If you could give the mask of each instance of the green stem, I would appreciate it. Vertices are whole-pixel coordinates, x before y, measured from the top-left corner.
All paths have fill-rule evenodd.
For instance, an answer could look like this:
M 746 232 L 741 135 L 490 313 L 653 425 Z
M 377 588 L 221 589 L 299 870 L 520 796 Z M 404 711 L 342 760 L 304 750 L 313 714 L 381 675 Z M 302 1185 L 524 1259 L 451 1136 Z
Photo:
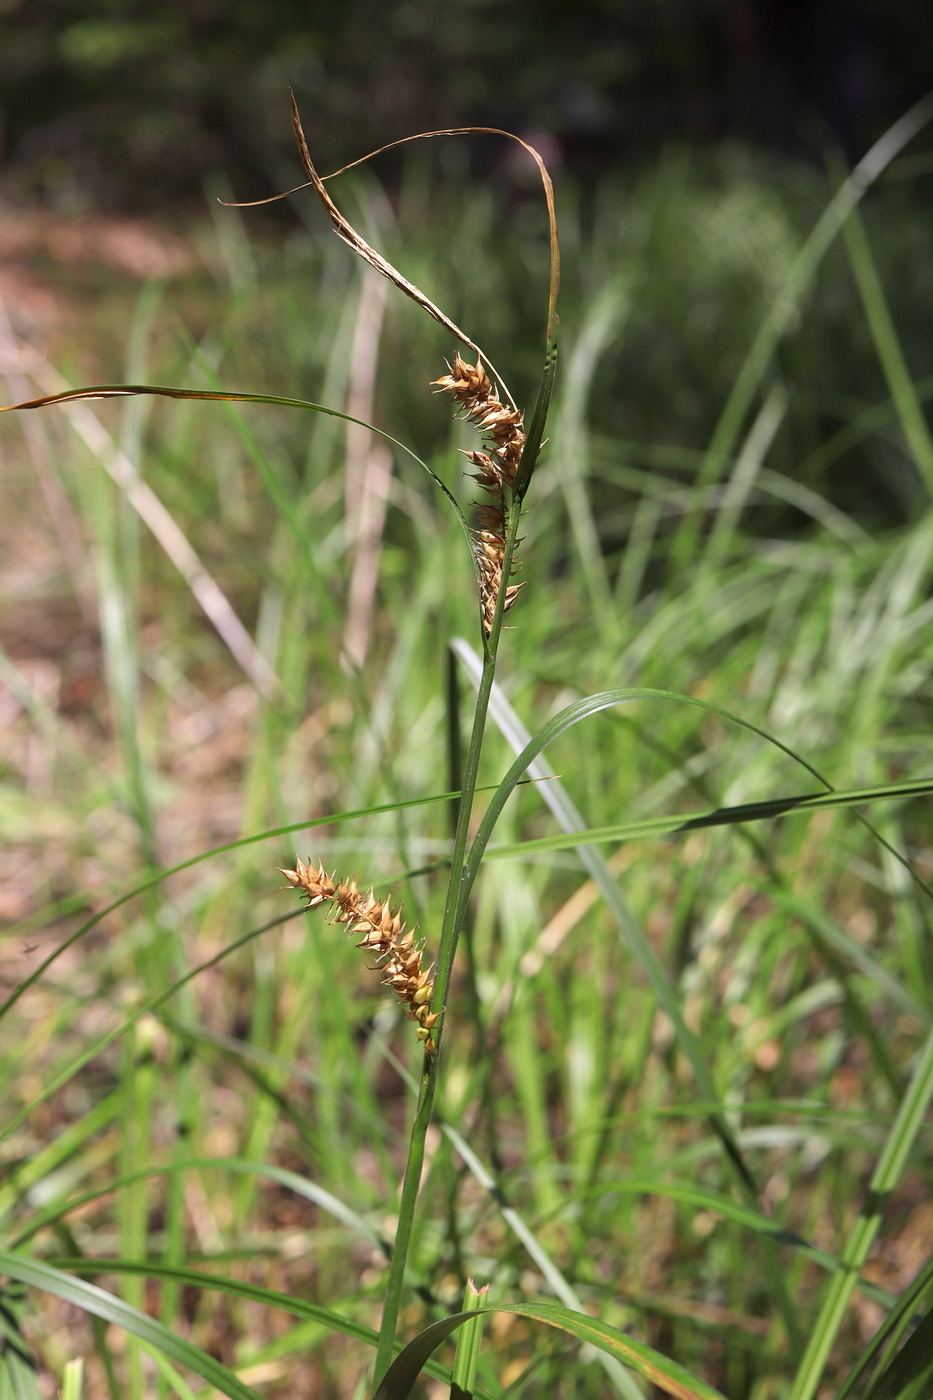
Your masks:
M 470 743 L 463 775 L 459 810 L 447 885 L 446 900 L 437 959 L 432 1009 L 442 1015 L 434 1030 L 435 1052 L 425 1059 L 400 1201 L 397 1232 L 388 1275 L 375 1364 L 375 1386 L 380 1384 L 391 1362 L 424 1156 L 426 1135 L 431 1120 L 436 1092 L 444 1009 L 448 997 L 454 961 L 469 893 L 463 882 L 471 817 L 488 710 L 494 679 L 505 597 L 517 535 L 520 511 L 517 503 L 513 501 L 503 561 L 502 578 L 491 633 L 484 646 L 483 668 L 474 715 Z
M 433 1032 L 435 1051 L 425 1059 L 400 1201 L 396 1237 L 388 1275 L 375 1364 L 375 1383 L 377 1388 L 391 1364 L 407 1260 L 424 1157 L 426 1136 L 435 1100 L 444 1016 L 458 940 L 464 921 L 472 880 L 466 876 L 466 854 L 487 714 L 492 692 L 507 589 L 517 540 L 522 505 L 541 447 L 556 370 L 558 322 L 556 312 L 560 265 L 556 221 L 549 181 L 544 171 L 545 188 L 548 198 L 551 249 L 546 352 L 540 385 L 512 492 L 500 585 L 490 635 L 484 638 L 483 669 L 477 696 L 469 749 L 462 781 L 431 1008 L 440 1018 Z

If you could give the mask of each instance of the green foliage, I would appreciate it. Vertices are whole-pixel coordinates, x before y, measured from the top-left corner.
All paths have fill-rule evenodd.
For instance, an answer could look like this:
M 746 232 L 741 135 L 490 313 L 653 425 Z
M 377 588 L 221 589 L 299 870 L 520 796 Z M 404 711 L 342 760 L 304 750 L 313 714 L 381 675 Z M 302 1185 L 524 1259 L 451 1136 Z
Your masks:
M 870 142 L 900 110 L 906 94 L 927 91 L 931 78 L 926 7 L 911 0 L 880 8 L 874 0 L 853 0 L 841 11 L 805 5 L 786 15 L 762 5 L 736 16 L 714 0 L 651 0 L 651 4 L 581 0 L 573 7 L 550 0 L 467 0 L 447 7 L 428 0 L 200 0 L 182 4 L 120 0 L 6 0 L 0 10 L 0 52 L 4 155 L 15 184 L 69 209 L 102 200 L 136 210 L 188 202 L 219 169 L 270 194 L 291 154 L 282 121 L 285 90 L 294 87 L 328 168 L 413 129 L 480 123 L 543 133 L 571 171 L 590 188 L 610 170 L 652 164 L 667 144 L 702 146 L 729 135 L 804 152 L 811 161 L 831 135 L 851 149 Z M 509 178 L 502 164 L 473 149 L 473 169 Z
M 315 231 L 254 247 L 238 212 L 222 210 L 210 252 L 224 296 L 189 283 L 141 304 L 125 379 L 268 396 L 254 403 L 154 399 L 45 410 L 46 444 L 2 418 L 9 493 L 52 557 L 27 640 L 12 627 L 2 664 L 12 715 L 0 810 L 23 920 L 8 948 L 10 989 L 0 1022 L 4 1094 L 3 1268 L 39 1289 L 24 1323 L 4 1312 L 5 1376 L 35 1353 L 55 1373 L 82 1354 L 85 1396 L 189 1393 L 196 1374 L 232 1394 L 343 1394 L 348 1376 L 367 1377 L 383 1303 L 421 1050 L 341 932 L 296 912 L 274 873 L 293 847 L 406 902 L 436 956 L 440 931 L 464 920 L 416 1209 L 397 1271 L 401 1341 L 419 1335 L 387 1375 L 412 1380 L 473 1278 L 491 1288 L 482 1346 L 457 1369 L 480 1396 L 533 1387 L 562 1398 L 636 1391 L 632 1367 L 675 1394 L 806 1400 L 857 1372 L 855 1394 L 906 1395 L 923 1383 L 929 1277 L 923 1273 L 931 1064 L 928 865 L 931 535 L 923 401 L 930 388 L 924 316 L 904 282 L 929 230 L 897 182 L 870 194 L 860 225 L 813 257 L 806 236 L 833 195 L 810 175 L 773 171 L 733 152 L 705 171 L 673 158 L 626 195 L 607 185 L 586 214 L 565 189 L 563 351 L 544 459 L 524 502 L 524 587 L 503 637 L 461 886 L 443 908 L 451 853 L 449 751 L 459 754 L 482 673 L 472 573 L 459 522 L 418 461 L 398 451 L 375 492 L 339 418 L 271 402 L 307 400 L 366 419 L 413 449 L 466 509 L 458 446 L 469 442 L 426 391 L 448 348 L 418 309 L 389 300 L 371 409 L 358 412 L 367 303 L 346 249 Z M 410 161 L 396 212 L 362 181 L 344 201 L 372 241 L 496 355 L 525 404 L 540 372 L 547 242 L 536 210 L 497 205 Z M 71 576 L 60 565 L 34 480 L 50 469 L 81 546 Z M 28 648 L 59 613 L 75 620 L 51 654 L 56 686 Z M 721 410 L 738 381 L 753 387 L 726 449 Z M 204 571 L 245 630 L 232 632 Z M 748 357 L 762 326 L 776 328 L 764 354 Z M 82 653 L 92 682 L 68 690 Z M 360 608 L 365 566 L 372 570 L 372 608 Z M 198 556 L 184 555 L 153 499 Z M 571 1352 L 546 1322 L 589 1344 Z M 458 669 L 443 701 L 450 642 Z

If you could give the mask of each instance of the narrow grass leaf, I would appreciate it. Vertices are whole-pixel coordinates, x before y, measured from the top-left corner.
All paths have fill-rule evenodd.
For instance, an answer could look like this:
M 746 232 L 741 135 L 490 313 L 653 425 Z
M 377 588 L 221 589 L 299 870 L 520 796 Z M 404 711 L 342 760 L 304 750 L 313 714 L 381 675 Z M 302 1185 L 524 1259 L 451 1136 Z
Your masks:
M 162 500 L 141 476 L 135 461 L 115 442 L 98 417 L 85 404 L 77 404 L 70 418 L 73 430 L 117 485 L 182 577 L 210 622 L 232 655 L 262 695 L 268 698 L 279 691 L 279 681 L 226 596 Z M 21 345 L 20 353 L 34 378 L 42 382 L 64 382 L 47 360 L 31 346 Z
M 210 390 L 195 390 L 170 386 L 115 384 L 89 387 L 55 393 L 17 404 L 0 406 L 0 412 L 29 410 L 57 404 L 65 404 L 76 401 L 151 395 L 172 398 L 217 401 L 228 403 L 255 403 L 300 408 L 323 414 L 366 428 L 400 450 L 425 471 L 440 488 L 455 511 L 469 540 L 468 526 L 459 505 L 447 487 L 426 463 L 406 444 L 379 428 L 336 409 L 309 401 L 284 396 Z M 287 519 L 290 513 L 286 509 L 284 513 Z
M 290 92 L 293 126 L 299 150 L 310 184 L 314 188 L 333 223 L 338 236 L 366 262 L 408 296 L 455 337 L 481 357 L 500 383 L 514 405 L 503 379 L 489 358 L 459 327 L 416 286 L 405 278 L 364 240 L 337 208 L 325 187 L 324 183 L 389 150 L 414 141 L 447 136 L 485 134 L 505 137 L 521 146 L 536 164 L 545 196 L 549 229 L 549 259 L 547 337 L 549 347 L 556 345 L 556 307 L 560 284 L 560 262 L 559 239 L 553 185 L 544 162 L 535 148 L 513 133 L 503 129 L 478 126 L 442 129 L 417 133 L 385 144 L 322 178 L 313 165 L 302 127 L 294 94 Z M 272 201 L 260 200 L 249 203 L 262 204 Z
M 300 831 L 310 831 L 321 825 L 335 824 L 414 807 L 449 801 L 459 796 L 455 791 L 426 797 L 399 801 L 357 809 L 324 817 L 311 818 L 258 832 L 204 852 L 154 874 L 100 910 L 53 950 L 28 976 L 19 982 L 0 1007 L 0 1019 L 9 1012 L 26 991 L 37 982 L 57 959 L 95 927 L 108 915 L 169 877 L 219 855 L 263 841 Z
M 355 1211 L 326 1189 L 294 1172 L 271 1164 L 236 1158 L 195 1158 L 179 1160 L 165 1166 L 152 1166 L 118 1178 L 95 1190 L 72 1198 L 40 1214 L 15 1241 L 20 1246 L 40 1229 L 56 1223 L 73 1210 L 131 1184 L 162 1176 L 172 1176 L 190 1171 L 216 1171 L 251 1176 L 275 1182 L 316 1205 L 344 1225 L 368 1244 L 385 1253 L 388 1247 L 374 1229 Z
M 723 808 L 653 817 L 619 823 L 489 848 L 485 858 L 504 858 L 606 842 L 618 843 L 667 835 L 678 836 L 707 827 L 736 825 L 745 822 L 770 819 L 790 813 L 851 806 L 883 800 L 907 799 L 933 792 L 933 778 L 863 788 L 808 794 L 770 799 Z
M 931 1257 L 902 1295 L 876 1332 L 856 1362 L 834 1400 L 848 1400 L 862 1377 L 886 1347 L 896 1345 L 913 1320 L 918 1304 L 933 1283 L 933 1257 Z
M 860 199 L 900 151 L 933 117 L 933 96 L 927 95 L 893 124 L 869 150 L 826 207 L 797 254 L 762 323 L 731 390 L 694 483 L 695 498 L 718 479 L 724 464 L 732 452 L 743 422 L 780 341 L 793 324 L 819 266 Z M 696 546 L 702 524 L 700 511 L 696 508 L 686 514 L 675 542 L 674 559 L 680 568 L 685 567 Z
M 440 1114 L 434 1114 L 434 1121 L 453 1146 L 478 1183 L 489 1193 L 507 1226 L 511 1229 L 554 1294 L 571 1310 L 586 1315 L 583 1301 L 547 1252 L 523 1218 L 509 1203 L 494 1176 L 454 1126 Z M 617 1391 L 628 1400 L 641 1400 L 640 1393 L 630 1373 L 612 1356 L 600 1352 L 600 1363 Z M 407 1069 L 387 1050 L 386 1056 L 413 1094 L 418 1094 L 418 1087 Z
M 233 1400 L 260 1400 L 258 1393 L 238 1379 L 233 1372 L 195 1345 L 177 1335 L 164 1325 L 96 1286 L 70 1276 L 59 1270 L 8 1251 L 0 1251 L 0 1268 L 10 1277 L 51 1294 L 106 1322 L 120 1327 L 157 1348 L 171 1359 L 186 1366 Z
M 622 689 L 601 692 L 564 708 L 531 739 L 499 688 L 493 685 L 491 713 L 507 740 L 516 748 L 525 745 L 495 793 L 480 824 L 465 863 L 461 882 L 460 909 L 465 908 L 483 855 L 499 815 L 515 785 L 527 770 L 535 777 L 552 779 L 542 785 L 542 797 L 568 832 L 584 829 L 586 824 L 556 776 L 539 757 L 545 747 L 568 728 L 603 709 L 640 699 L 681 701 L 707 710 L 707 703 L 656 690 Z M 701 1093 L 710 1104 L 720 1099 L 697 1038 L 687 1026 L 678 999 L 665 970 L 628 905 L 616 879 L 601 855 L 586 845 L 577 849 L 581 861 L 601 892 L 620 929 L 624 941 L 640 963 L 660 1004 L 670 1019 L 679 1045 L 690 1064 Z M 723 1112 L 718 1110 L 710 1114 L 710 1124 L 719 1139 L 748 1206 L 758 1208 L 756 1184 Z M 784 1278 L 770 1241 L 765 1236 L 761 1245 L 772 1295 L 782 1315 L 791 1346 L 797 1351 L 803 1344 Z M 453 643 L 475 682 L 480 659 L 462 638 Z M 724 710 L 721 714 L 760 735 L 797 759 L 783 743 Z M 819 778 L 808 762 L 796 759 Z
M 162 991 L 138 1006 L 132 1015 L 116 1027 L 100 1037 L 82 1052 L 64 1069 L 50 1078 L 39 1095 L 21 1109 L 0 1131 L 0 1141 L 12 1134 L 42 1104 L 73 1078 L 87 1064 L 111 1044 L 122 1037 L 145 1015 L 156 1010 L 196 977 L 217 964 L 265 932 L 303 913 L 303 909 L 296 909 L 283 914 L 252 930 L 226 945 L 210 958 L 193 968 Z
M 196 1394 L 176 1369 L 167 1359 L 162 1352 L 141 1340 L 140 1346 L 149 1355 L 160 1375 L 177 1395 L 182 1400 L 198 1400 Z
M 916 388 L 911 377 L 859 212 L 853 209 L 844 227 L 845 242 L 867 320 L 909 450 L 928 494 L 933 496 L 933 444 Z
M 933 1389 L 933 1312 L 928 1312 L 890 1364 L 875 1379 L 865 1396 L 865 1400 L 925 1400 Z
M 473 1393 L 482 1340 L 484 1312 L 488 1299 L 488 1285 L 477 1289 L 472 1279 L 468 1279 L 465 1290 L 463 1312 L 473 1314 L 458 1332 L 455 1360 L 451 1376 L 451 1400 L 469 1400 Z
M 0 1287 L 0 1400 L 40 1400 L 35 1360 L 20 1327 L 20 1317 L 24 1300 L 25 1290 L 20 1283 L 9 1280 Z
M 560 1329 L 620 1361 L 653 1383 L 658 1389 L 678 1400 L 725 1400 L 721 1393 L 651 1348 L 639 1343 L 605 1323 L 555 1305 L 514 1304 L 502 1306 L 484 1311 L 510 1313 Z M 422 1368 L 437 1347 L 459 1327 L 478 1314 L 469 1312 L 454 1315 L 424 1329 L 399 1355 L 376 1390 L 373 1400 L 407 1400 Z
M 610 1178 L 600 1184 L 582 1191 L 570 1193 L 550 1215 L 560 1215 L 577 1202 L 589 1198 L 601 1198 L 614 1192 L 662 1197 L 695 1207 L 699 1211 L 713 1212 L 756 1233 L 769 1235 L 778 1243 L 801 1252 L 828 1272 L 835 1273 L 843 1267 L 838 1257 L 816 1246 L 799 1234 L 723 1195 L 681 1182 L 659 1182 L 654 1178 L 614 1180 Z M 859 1284 L 865 1294 L 885 1309 L 891 1309 L 895 1301 L 891 1294 L 864 1277 L 860 1277 Z
M 932 1008 L 918 1001 L 877 959 L 872 957 L 860 944 L 844 933 L 828 915 L 812 901 L 769 883 L 762 885 L 774 902 L 810 929 L 818 942 L 823 943 L 861 972 L 907 1012 L 929 1022 Z
M 130 1274 L 174 1283 L 188 1287 L 218 1292 L 247 1301 L 258 1303 L 319 1324 L 329 1331 L 375 1346 L 378 1334 L 372 1328 L 305 1299 L 209 1272 L 204 1268 L 195 1269 L 182 1266 L 165 1265 L 153 1260 L 94 1259 L 61 1257 L 54 1260 L 48 1267 L 53 1270 L 62 1270 L 62 1275 L 96 1273 Z M 427 1369 L 434 1378 L 450 1383 L 450 1369 L 433 1362 Z M 0 1266 L 4 1266 L 7 1257 L 23 1260 L 21 1255 L 6 1255 L 0 1252 Z
M 8 1173 L 8 1178 L 0 1189 L 0 1218 L 20 1202 L 34 1185 L 50 1175 L 81 1148 L 88 1140 L 117 1117 L 121 1108 L 122 1094 L 118 1091 L 107 1096 L 70 1124 L 47 1145 L 30 1158 Z

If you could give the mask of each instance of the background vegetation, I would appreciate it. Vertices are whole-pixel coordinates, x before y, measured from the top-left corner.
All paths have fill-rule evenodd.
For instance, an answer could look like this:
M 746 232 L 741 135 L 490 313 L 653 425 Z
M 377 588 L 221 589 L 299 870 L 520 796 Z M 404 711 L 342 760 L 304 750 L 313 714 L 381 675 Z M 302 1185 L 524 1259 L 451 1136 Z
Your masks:
M 282 166 L 293 161 L 289 133 L 281 120 L 282 95 L 290 85 L 297 94 L 322 169 L 330 169 L 389 139 L 432 127 L 479 124 L 547 134 L 572 176 L 588 185 L 605 171 L 648 164 L 666 141 L 701 148 L 724 138 L 743 139 L 818 160 L 831 137 L 854 159 L 933 82 L 933 33 L 928 4 L 910 0 L 581 0 L 572 7 L 550 0 L 468 0 L 448 5 L 419 0 L 113 0 L 4 0 L 0 13 L 0 155 L 8 169 L 7 192 L 35 193 L 69 211 L 91 202 L 162 209 L 199 194 L 204 177 L 220 169 L 255 197 L 283 187 Z M 481 143 L 470 154 L 481 175 L 498 153 Z
M 309 854 L 403 901 L 431 945 L 440 922 L 451 804 L 410 805 L 457 787 L 450 716 L 468 721 L 473 693 L 462 647 L 452 680 L 449 640 L 478 644 L 471 566 L 455 521 L 423 472 L 336 421 L 270 408 L 158 401 L 90 405 L 2 420 L 0 627 L 4 744 L 0 796 L 4 984 L 11 993 L 61 941 L 98 919 L 0 1021 L 3 1243 L 92 1279 L 190 1339 L 266 1395 L 362 1395 L 380 1304 L 420 1049 L 342 932 L 312 914 L 236 942 L 294 909 L 273 868 Z M 744 1215 L 703 1097 L 639 962 L 572 845 L 528 847 L 559 832 L 538 784 L 521 789 L 500 820 L 450 1004 L 438 1130 L 431 1133 L 404 1334 L 458 1307 L 467 1275 L 490 1285 L 492 1301 L 549 1300 L 556 1268 L 592 1313 L 673 1357 L 734 1400 L 789 1396 L 794 1366 L 864 1200 L 869 1179 L 930 1029 L 930 903 L 896 855 L 930 879 L 928 798 L 891 800 L 868 811 L 886 846 L 844 809 L 652 837 L 649 820 L 817 790 L 815 778 L 762 736 L 701 709 L 647 700 L 589 719 L 552 745 L 548 760 L 589 827 L 631 824 L 599 847 L 677 994 L 778 1239 L 787 1311 L 774 1302 L 760 1220 Z M 503 644 L 499 698 L 480 781 L 495 784 L 511 761 L 515 716 L 532 731 L 572 700 L 611 686 L 656 687 L 722 707 L 775 736 L 846 790 L 930 774 L 931 360 L 929 128 L 891 164 L 817 264 L 801 256 L 843 173 L 729 140 L 689 154 L 674 147 L 627 174 L 566 175 L 558 193 L 564 253 L 563 356 L 545 456 L 528 499 L 522 591 Z M 46 207 L 7 255 L 25 276 L 0 335 L 9 401 L 72 383 L 139 381 L 289 394 L 357 412 L 415 448 L 465 502 L 460 446 L 472 441 L 428 390 L 453 346 L 418 310 L 367 278 L 302 195 L 288 223 L 211 204 L 180 239 L 137 220 Z M 453 142 L 341 182 L 341 201 L 372 242 L 490 349 L 523 404 L 539 374 L 546 281 L 545 221 L 524 171 L 495 146 Z M 200 1382 L 137 1339 L 44 1292 L 4 1314 L 9 1367 L 20 1316 L 43 1395 L 54 1395 L 66 1361 L 83 1356 L 89 1396 L 189 1395 Z M 833 1395 L 883 1319 L 933 1255 L 928 1132 L 919 1131 L 828 1362 L 824 1394 Z M 610 1383 L 595 1361 L 560 1335 L 501 1314 L 487 1329 L 478 1382 L 489 1393 L 604 1396 Z M 749 382 L 749 349 L 770 325 L 774 347 Z M 185 1267 L 224 1278 L 227 1292 L 180 1282 Z M 258 1300 L 261 1287 L 292 1295 L 297 1316 Z M 211 959 L 219 959 L 158 1006 L 148 1002 Z M 346 1320 L 336 1334 L 314 1307 Z M 269 162 L 269 184 L 295 178 Z

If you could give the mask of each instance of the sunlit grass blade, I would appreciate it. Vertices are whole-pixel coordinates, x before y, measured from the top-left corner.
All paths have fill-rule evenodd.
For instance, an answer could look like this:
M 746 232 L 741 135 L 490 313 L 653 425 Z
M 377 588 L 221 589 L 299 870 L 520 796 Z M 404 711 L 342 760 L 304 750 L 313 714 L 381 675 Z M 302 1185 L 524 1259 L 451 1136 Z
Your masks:
M 486 1309 L 485 1313 L 500 1312 L 513 1314 L 557 1328 L 613 1357 L 650 1381 L 665 1394 L 680 1400 L 725 1400 L 721 1393 L 652 1349 L 599 1321 L 555 1305 L 515 1304 Z M 372 1400 L 406 1400 L 427 1360 L 444 1340 L 477 1313 L 459 1313 L 425 1328 L 399 1355 L 376 1390 Z
M 117 1259 L 59 1258 L 49 1265 L 34 1264 L 20 1255 L 0 1252 L 0 1262 L 6 1269 L 6 1259 L 14 1259 L 28 1269 L 47 1269 L 67 1279 L 73 1274 L 85 1274 L 91 1272 L 133 1275 L 166 1281 L 205 1291 L 212 1291 L 264 1305 L 319 1324 L 328 1331 L 344 1335 L 372 1346 L 376 1343 L 377 1333 L 370 1327 L 302 1298 L 204 1270 L 175 1266 L 167 1266 L 151 1260 L 131 1261 Z M 426 1369 L 434 1377 L 449 1383 L 450 1369 L 432 1362 Z M 486 1394 L 477 1387 L 477 1395 Z
M 866 317 L 908 447 L 928 495 L 933 494 L 933 442 L 919 399 L 918 393 L 909 371 L 871 250 L 863 222 L 857 208 L 853 209 L 844 226 L 845 243 L 858 287 Z
M 468 1278 L 464 1296 L 464 1305 L 462 1311 L 473 1314 L 458 1332 L 457 1348 L 451 1376 L 451 1400 L 469 1400 L 474 1392 L 476 1372 L 482 1343 L 483 1323 L 483 1311 L 487 1302 L 488 1286 L 477 1288 L 472 1280 Z
M 883 800 L 911 798 L 933 792 L 933 778 L 898 783 L 772 799 L 705 811 L 653 817 L 574 832 L 488 848 L 487 858 L 507 858 L 591 844 L 612 843 L 663 836 L 681 836 L 695 830 L 774 818 L 794 812 L 853 806 Z
M 699 493 L 718 478 L 725 459 L 732 453 L 742 425 L 776 349 L 794 319 L 824 257 L 860 199 L 903 148 L 933 117 L 933 98 L 926 96 L 905 114 L 874 144 L 827 206 L 800 249 L 786 280 L 761 326 L 737 376 L 696 477 L 694 490 Z M 675 544 L 674 557 L 676 565 L 683 568 L 693 555 L 701 524 L 698 511 L 694 510 L 686 515 Z
M 80 1309 L 124 1330 L 156 1347 L 171 1359 L 186 1366 L 233 1400 L 261 1400 L 257 1392 L 239 1380 L 230 1370 L 201 1349 L 148 1316 L 96 1286 L 70 1276 L 62 1271 L 6 1251 L 0 1251 L 0 1266 L 5 1274 L 38 1289 L 48 1292 Z

